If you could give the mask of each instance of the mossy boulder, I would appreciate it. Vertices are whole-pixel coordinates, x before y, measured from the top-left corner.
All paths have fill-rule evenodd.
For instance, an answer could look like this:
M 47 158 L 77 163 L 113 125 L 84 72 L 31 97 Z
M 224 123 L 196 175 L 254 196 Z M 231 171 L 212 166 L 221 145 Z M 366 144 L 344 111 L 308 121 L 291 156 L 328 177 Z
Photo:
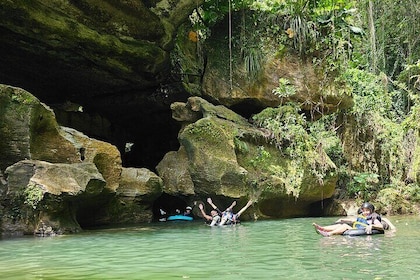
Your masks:
M 161 195 L 162 189 L 162 179 L 153 172 L 145 168 L 123 168 L 122 170 L 120 182 L 117 191 L 118 196 L 126 198 L 128 200 L 138 200 L 146 202 L 152 204 L 157 197 Z
M 210 116 L 201 119 L 185 128 L 179 136 L 180 143 L 185 149 L 189 161 L 188 170 L 194 184 L 194 190 L 198 193 L 203 193 L 207 192 L 232 197 L 239 197 L 248 193 L 245 182 L 245 178 L 246 170 L 240 167 L 236 160 L 233 138 L 235 131 L 235 125 L 228 121 L 220 119 L 214 116 Z
M 166 153 L 164 157 L 161 161 L 157 166 L 156 169 L 159 175 L 162 179 L 164 183 L 162 191 L 170 195 L 194 195 L 195 193 L 194 184 L 192 180 L 191 176 L 188 170 L 188 156 L 183 146 L 182 145 L 178 151 L 173 151 Z
M 107 182 L 106 187 L 109 191 L 115 192 L 119 185 L 122 168 L 121 156 L 119 150 L 113 145 L 109 143 L 91 138 L 76 130 L 64 127 L 60 127 L 59 133 L 62 138 L 61 141 L 68 141 L 72 147 L 76 148 L 76 155 L 78 155 L 77 162 L 89 162 L 94 163 Z M 72 154 L 69 150 L 67 154 Z
M 91 138 L 73 129 L 59 126 L 56 121 L 54 113 L 50 108 L 26 91 L 19 88 L 4 85 L 0 85 L 0 129 L 2 133 L 3 140 L 0 146 L 0 153 L 5 155 L 0 161 L 0 165 L 3 170 L 8 166 L 21 160 L 28 159 L 45 161 L 53 163 L 94 163 L 106 180 L 108 189 L 113 191 L 117 188 L 121 172 L 121 157 L 117 148 L 111 144 Z
M 165 186 L 177 186 L 178 195 L 191 195 L 191 188 L 183 189 L 179 174 L 191 181 L 195 196 L 201 197 L 212 196 L 226 200 L 237 199 L 244 200 L 250 198 L 258 202 L 258 214 L 262 216 L 284 217 L 309 214 L 312 204 L 320 201 L 333 195 L 337 178 L 335 171 L 335 166 L 324 152 L 319 152 L 323 158 L 327 176 L 321 180 L 312 171 L 310 163 L 321 164 L 320 160 L 315 158 L 310 151 L 306 154 L 306 158 L 299 161 L 288 158 L 273 144 L 267 141 L 267 132 L 252 125 L 245 119 L 223 106 L 215 106 L 199 97 L 190 97 L 187 103 L 177 103 L 172 106 L 174 116 L 179 120 L 183 120 L 183 129 L 179 132 L 180 150 L 176 152 L 172 152 L 163 159 L 159 166 L 171 166 L 170 172 L 164 172 L 165 168 L 159 168 L 158 172 L 162 177 Z M 185 164 L 173 164 L 180 158 Z M 198 115 L 202 116 L 196 121 Z M 163 177 L 160 172 L 165 173 Z
M 44 227 L 49 225 L 52 229 L 51 234 L 70 232 L 76 232 L 82 230 L 76 218 L 78 209 L 77 205 L 80 201 L 76 202 L 80 196 L 94 198 L 102 195 L 105 190 L 106 182 L 93 163 L 76 163 L 72 164 L 50 163 L 44 161 L 30 160 L 23 160 L 7 168 L 5 172 L 7 179 L 7 193 L 5 198 L 5 202 L 9 207 L 6 208 L 2 220 L 2 235 L 30 234 L 41 232 Z

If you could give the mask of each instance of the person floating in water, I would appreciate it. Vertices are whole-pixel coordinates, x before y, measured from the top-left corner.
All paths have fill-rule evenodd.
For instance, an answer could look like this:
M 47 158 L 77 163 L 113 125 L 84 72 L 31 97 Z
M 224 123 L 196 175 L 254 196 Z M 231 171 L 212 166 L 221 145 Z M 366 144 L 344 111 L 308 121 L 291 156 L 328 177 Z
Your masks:
M 383 217 L 375 212 L 371 215 L 372 218 L 377 219 L 380 221 L 383 226 L 384 230 L 396 231 L 396 228 L 388 218 Z M 335 224 L 341 224 L 345 223 L 351 226 L 353 226 L 353 223 L 357 220 L 357 216 L 353 216 L 355 217 L 351 217 L 341 218 L 336 221 Z M 357 213 L 358 215 L 362 214 L 362 210 L 363 209 L 359 208 Z
M 219 212 L 217 213 L 221 213 L 221 217 L 220 221 L 218 225 L 222 226 L 223 225 L 235 224 L 239 222 L 239 219 L 240 215 L 248 209 L 248 207 L 252 205 L 252 200 L 249 200 L 247 204 L 237 213 L 233 213 L 233 208 L 236 204 L 235 200 L 225 211 L 221 212 L 216 205 L 212 202 L 211 198 L 208 198 L 207 201 L 213 208 L 215 210 Z
M 348 230 L 355 229 L 364 229 L 367 234 L 372 234 L 373 229 L 381 231 L 384 231 L 384 227 L 382 223 L 379 215 L 374 212 L 375 208 L 371 203 L 366 202 L 361 205 L 361 213 L 357 217 L 355 221 L 352 221 L 352 225 L 349 224 L 351 220 L 340 219 L 338 223 L 331 225 L 325 226 L 321 226 L 313 222 L 316 232 L 324 236 L 341 235 Z
M 192 208 L 191 206 L 187 206 L 185 209 L 184 213 L 182 214 L 185 216 L 193 217 Z
M 212 206 L 213 210 L 211 210 L 210 215 L 206 214 L 204 210 L 204 206 L 201 202 L 199 205 L 199 208 L 204 219 L 206 219 L 207 222 L 210 222 L 210 226 L 215 226 L 219 225 L 225 212 L 223 212 L 213 203 L 211 198 L 209 198 L 208 197 L 207 202 Z M 235 201 L 226 209 L 229 209 L 231 211 L 236 204 L 236 201 Z
M 211 209 L 210 215 L 206 214 L 204 210 L 204 207 L 202 203 L 200 203 L 199 206 L 199 208 L 203 217 L 206 221 L 210 223 L 210 226 L 217 226 L 219 223 L 220 222 L 222 213 L 219 211 L 213 209 L 212 211 Z

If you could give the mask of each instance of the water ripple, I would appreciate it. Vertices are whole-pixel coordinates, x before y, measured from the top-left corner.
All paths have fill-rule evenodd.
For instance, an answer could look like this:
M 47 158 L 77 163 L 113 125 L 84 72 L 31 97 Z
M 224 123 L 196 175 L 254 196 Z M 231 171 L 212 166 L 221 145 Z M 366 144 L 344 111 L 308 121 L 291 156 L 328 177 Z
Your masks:
M 420 272 L 416 262 L 418 254 L 417 245 L 420 220 L 409 217 L 402 221 L 396 234 L 381 236 L 349 237 L 337 236 L 325 238 L 315 234 L 311 225 L 313 219 L 295 219 L 251 222 L 232 227 L 211 228 L 201 223 L 181 223 L 150 225 L 121 229 L 87 231 L 82 234 L 49 238 L 29 238 L 5 240 L 0 241 L 0 274 L 3 279 L 238 279 L 319 279 L 414 279 Z M 328 223 L 332 219 L 318 218 L 315 222 Z

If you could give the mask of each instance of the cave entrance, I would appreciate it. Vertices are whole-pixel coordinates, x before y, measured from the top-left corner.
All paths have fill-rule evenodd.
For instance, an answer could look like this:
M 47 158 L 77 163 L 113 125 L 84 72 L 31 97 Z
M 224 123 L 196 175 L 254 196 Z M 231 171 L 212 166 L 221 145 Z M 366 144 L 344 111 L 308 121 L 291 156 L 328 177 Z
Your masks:
M 92 196 L 88 195 L 80 197 L 80 199 L 72 203 L 72 208 L 76 209 L 75 214 L 75 219 L 82 229 L 92 229 L 109 226 L 111 223 L 109 213 L 109 206 L 113 203 L 114 196 L 110 193 L 111 194 L 100 195 L 96 195 Z
M 164 193 L 160 196 L 160 197 L 156 199 L 153 205 L 153 220 L 158 221 L 160 218 L 165 217 L 172 215 L 176 215 L 178 212 L 182 214 L 187 206 L 192 206 L 186 202 L 190 200 L 186 197 L 183 197 L 175 196 Z M 166 214 L 161 213 L 162 209 Z

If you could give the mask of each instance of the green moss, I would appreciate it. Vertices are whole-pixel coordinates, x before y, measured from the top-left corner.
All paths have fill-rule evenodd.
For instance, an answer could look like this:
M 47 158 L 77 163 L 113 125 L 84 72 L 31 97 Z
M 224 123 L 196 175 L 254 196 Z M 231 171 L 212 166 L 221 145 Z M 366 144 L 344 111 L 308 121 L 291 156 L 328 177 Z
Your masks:
M 281 194 L 284 193 L 295 197 L 299 197 L 301 187 L 303 180 L 303 176 L 307 167 L 300 162 L 292 160 L 279 154 L 279 150 L 274 147 L 269 145 L 261 146 L 257 146 L 251 143 L 247 143 L 248 149 L 248 153 L 241 153 L 237 154 L 238 162 L 243 167 L 248 170 L 250 183 L 255 185 L 259 192 L 265 192 Z
M 220 128 L 215 125 L 211 122 L 210 123 L 206 120 L 202 121 L 198 121 L 193 125 L 190 126 L 186 128 L 185 132 L 200 140 L 205 140 L 214 142 L 219 143 L 222 132 Z
M 233 128 L 225 121 L 216 118 L 208 117 L 199 120 L 193 124 L 186 127 L 181 136 L 181 141 L 188 150 L 189 145 L 193 145 L 200 149 L 214 150 L 214 154 L 216 154 L 223 157 L 227 154 L 231 154 L 234 150 L 234 146 L 233 142 L 234 134 Z
M 249 152 L 249 148 L 248 144 L 244 141 L 242 141 L 239 137 L 235 137 L 234 140 L 235 151 L 238 153 L 245 154 L 247 154 Z
M 74 48 L 83 49 L 84 55 L 89 54 L 91 49 L 96 51 L 88 58 L 99 65 L 107 65 L 115 71 L 120 71 L 124 73 L 131 73 L 133 65 L 144 70 L 151 65 L 159 65 L 167 62 L 167 53 L 150 40 L 137 38 L 141 33 L 142 37 L 146 31 L 156 30 L 159 38 L 163 33 L 163 26 L 157 26 L 156 28 L 144 27 L 144 21 L 134 17 L 130 12 L 126 14 L 115 7 L 101 1 L 87 5 L 109 6 L 113 8 L 106 13 L 115 17 L 101 27 L 88 25 L 93 22 L 98 23 L 83 16 L 80 10 L 69 4 L 59 8 L 53 3 L 30 3 L 26 1 L 20 1 L 4 8 L 15 13 L 15 22 L 11 28 L 23 29 L 18 31 L 33 37 L 40 41 L 50 45 L 55 48 L 73 49 Z M 127 24 L 132 26 L 133 31 L 126 34 L 117 34 L 116 30 L 125 30 Z M 25 19 L 31 26 L 22 26 L 18 19 Z M 149 22 L 160 24 L 159 18 L 155 18 Z M 113 57 L 113 60 L 104 59 L 104 57 Z M 144 10 L 149 12 L 149 16 L 153 16 L 145 7 Z M 143 15 L 138 11 L 139 18 Z M 65 8 L 65 13 L 59 10 Z M 136 63 L 133 63 L 133 58 L 136 58 Z M 134 20 L 137 24 L 133 27 Z M 116 12 L 120 17 L 115 16 Z M 130 56 L 130 60 L 125 59 Z
M 305 170 L 300 164 L 299 162 L 295 161 L 289 161 L 287 165 L 283 167 L 278 165 L 271 165 L 268 170 L 272 173 L 272 175 L 277 181 L 282 183 L 280 185 L 284 187 L 286 194 L 291 195 L 296 198 L 298 198 L 300 194 L 301 188 L 303 182 Z
M 23 192 L 24 199 L 24 203 L 34 209 L 36 209 L 39 203 L 42 199 L 44 194 L 43 190 L 37 185 L 33 184 L 29 184 L 25 189 Z
M 11 94 L 11 98 L 12 102 L 15 102 L 26 105 L 35 104 L 33 103 L 38 102 L 38 99 L 28 92 L 21 89 L 15 88 L 10 88 L 10 87 L 6 89 L 6 92 L 10 92 L 8 93 Z

